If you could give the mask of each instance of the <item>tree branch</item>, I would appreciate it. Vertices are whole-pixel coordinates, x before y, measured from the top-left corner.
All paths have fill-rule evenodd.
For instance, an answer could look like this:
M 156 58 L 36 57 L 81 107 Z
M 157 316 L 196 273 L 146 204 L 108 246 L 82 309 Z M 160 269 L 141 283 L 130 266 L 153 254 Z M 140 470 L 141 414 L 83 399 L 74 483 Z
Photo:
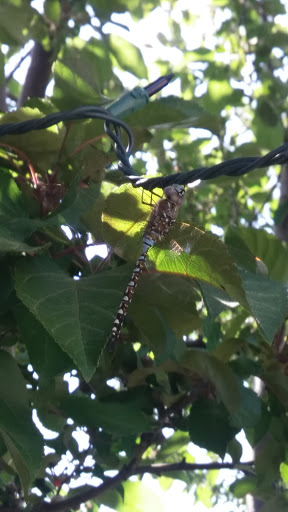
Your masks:
M 140 466 L 134 466 L 141 458 L 149 443 L 149 439 L 143 439 L 138 447 L 137 452 L 129 464 L 124 466 L 115 477 L 109 478 L 97 487 L 93 487 L 89 490 L 72 497 L 55 502 L 47 503 L 42 502 L 33 508 L 31 512 L 63 512 L 71 508 L 77 508 L 83 503 L 96 498 L 104 492 L 127 480 L 131 475 L 142 475 L 145 473 L 154 474 L 159 476 L 166 473 L 177 471 L 215 470 L 216 469 L 237 469 L 242 471 L 246 471 L 248 466 L 253 466 L 254 462 L 250 461 L 243 463 L 236 464 L 232 463 L 220 463 L 216 462 L 208 463 L 187 463 L 184 461 L 177 463 Z
M 244 467 L 251 466 L 255 463 L 252 461 L 237 464 L 225 462 L 221 463 L 216 462 L 208 463 L 186 463 L 184 459 L 183 461 L 178 463 L 164 464 L 157 464 L 149 466 L 139 466 L 133 474 L 143 475 L 144 473 L 148 473 L 160 476 L 163 474 L 176 471 L 194 471 L 199 470 L 234 469 L 244 471 Z

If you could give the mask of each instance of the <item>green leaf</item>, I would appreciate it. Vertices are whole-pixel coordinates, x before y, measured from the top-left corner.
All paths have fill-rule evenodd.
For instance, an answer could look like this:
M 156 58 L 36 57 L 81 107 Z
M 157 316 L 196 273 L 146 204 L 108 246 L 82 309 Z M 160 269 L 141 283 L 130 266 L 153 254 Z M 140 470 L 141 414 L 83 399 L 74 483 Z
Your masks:
M 281 118 L 269 99 L 262 97 L 258 100 L 258 105 L 255 112 L 255 116 L 252 123 L 253 131 L 257 140 L 258 144 L 268 150 L 273 149 L 278 146 L 283 142 L 284 136 L 284 130 Z
M 246 228 L 242 227 L 239 229 L 239 233 L 253 254 L 262 260 L 265 264 L 269 272 L 269 276 L 273 279 L 282 281 L 286 283 L 288 275 L 288 268 L 287 251 L 282 242 L 272 234 L 263 229 Z
M 5 351 L 0 350 L 0 430 L 6 445 L 20 478 L 24 492 L 27 496 L 28 489 L 36 474 L 40 466 L 42 455 L 42 443 L 40 435 L 33 424 L 31 412 L 29 405 L 25 382 L 13 358 Z
M 280 472 L 281 476 L 287 486 L 288 482 L 288 464 L 284 463 L 281 463 L 280 468 Z
M 25 215 L 23 199 L 21 192 L 14 179 L 10 174 L 2 171 L 0 174 L 0 215 L 11 217 L 20 217 Z
M 75 107 L 81 104 L 92 105 L 102 104 L 110 100 L 105 95 L 110 93 L 112 84 L 117 86 L 115 93 L 117 95 L 117 87 L 120 93 L 120 82 L 114 74 L 112 68 L 111 57 L 107 45 L 102 41 L 92 37 L 88 42 L 83 40 L 76 36 L 65 45 L 61 59 L 57 60 L 54 66 L 55 84 L 53 102 L 62 109 Z
M 233 493 L 236 498 L 242 498 L 246 496 L 247 494 L 251 494 L 257 490 L 257 481 L 256 477 L 250 476 L 246 476 L 242 478 L 233 483 L 230 487 L 230 491 Z
M 40 375 L 49 379 L 60 373 L 64 373 L 73 368 L 73 363 L 66 353 L 61 350 L 61 349 L 43 326 L 27 308 L 22 304 L 18 304 L 16 308 L 16 317 L 20 331 L 22 342 L 26 345 L 31 363 L 35 371 Z
M 48 246 L 32 246 L 22 241 L 24 237 L 25 238 L 33 232 L 40 223 L 37 221 L 33 221 L 33 219 L 11 219 L 6 217 L 0 216 L 0 252 L 6 252 L 33 253 L 42 251 Z
M 265 371 L 261 374 L 261 378 L 271 390 L 277 397 L 281 403 L 282 403 L 286 410 L 288 410 L 288 387 L 287 376 L 283 374 L 282 366 L 278 363 L 274 363 L 274 365 L 269 368 L 265 369 Z
M 228 80 L 216 80 L 210 79 L 208 83 L 208 89 L 201 102 L 207 111 L 213 114 L 220 114 L 221 111 L 229 105 L 237 105 L 241 104 L 242 96 L 242 91 L 232 88 Z
M 14 134 L 1 137 L 1 142 L 8 144 L 21 150 L 33 163 L 34 168 L 36 168 L 38 173 L 45 173 L 50 166 L 53 167 L 55 164 L 55 156 L 60 150 L 65 132 L 65 128 L 61 124 L 57 124 L 46 129 L 32 131 L 23 134 L 17 135 L 17 144 Z M 8 123 L 16 123 L 30 120 L 43 118 L 45 114 L 55 112 L 55 107 L 52 107 L 50 101 L 45 101 L 46 109 L 24 107 L 12 112 L 4 114 L 1 118 L 1 124 Z
M 118 505 L 117 510 L 119 512 L 147 512 L 149 509 L 149 512 L 164 512 L 164 508 L 162 503 L 158 495 L 154 493 L 151 489 L 145 486 L 142 482 L 139 481 L 135 482 L 127 481 L 123 484 L 124 492 L 124 498 L 123 503 Z
M 220 399 L 224 404 L 231 414 L 235 414 L 239 409 L 241 402 L 241 394 L 238 382 L 236 376 L 228 366 L 220 361 L 210 354 L 198 349 L 189 349 L 181 358 L 179 362 L 181 366 L 197 373 L 202 377 L 210 380 L 214 384 Z
M 0 252 L 37 252 L 43 250 L 43 247 L 38 246 L 34 247 L 24 242 L 38 227 L 44 225 L 41 220 L 33 219 L 29 219 L 25 210 L 24 205 L 23 196 L 14 179 L 9 173 L 1 172 L 0 175 Z
M 174 127 L 185 127 L 206 128 L 216 133 L 219 131 L 219 121 L 202 108 L 197 102 L 192 100 L 188 101 L 174 96 L 168 96 L 150 102 L 139 111 L 137 111 L 127 117 L 127 123 L 144 127 L 155 128 L 170 129 Z
M 227 446 L 227 452 L 230 456 L 234 464 L 238 464 L 239 463 L 242 456 L 242 452 L 243 452 L 241 443 L 235 438 L 230 441 Z
M 174 346 L 175 339 L 201 326 L 201 321 L 196 309 L 196 300 L 198 297 L 195 293 L 193 282 L 186 279 L 181 276 L 152 274 L 147 274 L 143 275 L 131 304 L 128 314 L 139 331 L 140 339 L 159 355 L 164 356 L 164 351 L 167 357 L 172 357 L 167 342 L 173 339 L 172 346 Z M 179 338 L 175 342 L 179 347 Z
M 268 342 L 272 343 L 276 332 L 279 327 L 284 320 L 286 314 L 287 302 L 287 297 L 285 287 L 280 283 L 266 278 L 265 276 L 257 274 L 253 274 L 247 271 L 240 271 L 243 286 L 250 309 L 250 310 L 257 322 L 257 323 L 265 338 Z
M 162 249 L 162 244 L 158 244 L 149 251 L 149 259 L 154 262 L 158 271 L 185 275 L 196 279 L 200 279 L 224 291 L 233 299 L 247 307 L 247 303 L 238 272 L 235 265 L 226 248 L 219 238 L 211 233 L 201 231 L 201 230 L 185 225 L 177 232 L 171 229 L 171 234 L 178 244 L 179 251 L 175 252 L 167 249 Z
M 262 404 L 261 400 L 254 391 L 243 386 L 240 388 L 241 398 L 241 406 L 239 410 L 233 415 L 232 420 L 232 424 L 236 427 L 243 428 L 252 427 L 256 425 L 261 418 Z
M 119 403 L 117 401 L 106 403 L 93 400 L 87 397 L 69 396 L 65 398 L 61 398 L 57 401 L 57 405 L 65 413 L 80 425 L 84 426 L 99 427 L 108 432 L 121 435 L 125 435 L 138 434 L 151 431 L 151 424 L 146 418 L 143 412 L 139 409 L 135 403 L 130 405 Z
M 187 446 L 189 442 L 189 435 L 181 431 L 175 431 L 173 435 L 168 439 L 166 439 L 165 443 L 161 447 L 157 453 L 157 462 L 174 462 L 177 457 L 184 457 L 187 452 Z
M 142 243 L 142 235 L 147 221 L 151 212 L 151 194 L 147 193 L 143 196 L 142 192 L 139 188 L 135 189 L 129 185 L 125 185 L 118 187 L 109 194 L 104 204 L 102 217 L 103 225 L 103 237 L 106 243 L 113 246 L 114 252 L 123 259 L 134 262 L 141 253 Z
M 114 34 L 109 34 L 109 44 L 111 52 L 113 53 L 120 68 L 130 72 L 139 78 L 147 78 L 147 70 L 143 59 L 142 54 L 138 48 L 130 43 L 126 40 Z
M 213 320 L 224 310 L 228 308 L 231 301 L 228 294 L 220 289 L 218 289 L 211 285 L 203 281 L 198 281 L 198 286 L 201 292 L 202 297 L 210 317 Z
M 231 426 L 228 413 L 223 404 L 217 403 L 213 400 L 205 398 L 201 398 L 192 405 L 188 421 L 189 434 L 192 441 L 199 446 L 219 454 L 222 459 L 226 451 L 227 444 L 235 436 L 239 429 Z
M 56 264 L 47 257 L 24 258 L 17 265 L 15 271 L 15 286 L 17 295 L 43 326 L 65 353 L 66 351 L 82 372 L 85 379 L 89 380 L 94 372 L 107 341 L 113 322 L 113 318 L 121 299 L 124 288 L 128 280 L 131 269 L 124 268 L 109 271 L 86 278 L 75 280 L 66 275 Z
M 79 178 L 77 176 L 66 193 L 58 208 L 52 213 L 51 218 L 56 217 L 59 226 L 64 225 L 70 226 L 75 230 L 83 231 L 86 225 L 85 220 L 90 213 L 91 208 L 95 205 L 96 201 L 99 200 L 100 188 L 99 184 L 90 184 L 88 188 L 79 188 Z
M 207 350 L 210 351 L 214 350 L 219 344 L 221 340 L 221 328 L 220 324 L 214 321 L 213 321 L 208 317 L 204 319 L 203 324 L 203 331 L 204 335 L 207 339 Z
M 212 507 L 212 503 L 211 499 L 213 495 L 213 492 L 210 485 L 208 483 L 198 485 L 197 487 L 196 494 L 198 500 L 201 501 L 206 508 L 210 508 Z
M 1 43 L 4 43 L 8 45 L 23 45 L 30 37 L 29 30 L 28 28 L 35 14 L 35 10 L 27 3 L 20 3 L 14 4 L 11 2 L 1 2 L 0 7 L 0 21 L 1 39 Z
M 277 441 L 268 435 L 265 439 L 261 446 L 261 450 L 256 454 L 255 465 L 256 473 L 258 477 L 258 481 L 261 487 L 268 485 L 269 487 L 273 481 L 279 477 L 279 469 L 280 465 L 284 458 L 283 447 L 280 442 Z
M 257 254 L 248 246 L 244 237 L 241 237 L 242 232 L 234 227 L 229 226 L 225 234 L 225 242 L 229 252 L 232 257 L 233 257 L 234 261 L 242 267 L 252 272 L 256 271 L 255 257 Z
M 44 3 L 44 11 L 46 16 L 52 21 L 56 24 L 58 23 L 61 15 L 61 8 L 60 1 L 58 0 L 48 0 L 50 1 Z

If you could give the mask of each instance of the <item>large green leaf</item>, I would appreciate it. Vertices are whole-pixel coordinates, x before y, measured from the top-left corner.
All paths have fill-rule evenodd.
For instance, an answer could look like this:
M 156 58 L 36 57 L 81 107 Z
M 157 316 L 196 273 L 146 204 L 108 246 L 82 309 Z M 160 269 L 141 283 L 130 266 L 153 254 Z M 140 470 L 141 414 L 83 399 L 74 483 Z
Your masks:
M 23 134 L 17 135 L 17 142 L 14 134 L 1 137 L 1 142 L 9 144 L 13 147 L 19 148 L 32 162 L 38 173 L 47 171 L 50 166 L 55 166 L 55 155 L 59 152 L 65 132 L 63 125 L 59 124 L 42 130 L 35 130 Z M 46 114 L 55 112 L 55 108 L 47 100 L 46 105 L 47 109 L 40 110 L 37 108 L 24 107 L 12 112 L 5 114 L 1 117 L 1 124 L 8 123 L 16 123 L 30 120 L 43 118 Z
M 215 387 L 218 397 L 224 404 L 227 409 L 231 414 L 235 414 L 241 408 L 241 394 L 240 385 L 236 376 L 228 365 L 219 360 L 211 354 L 199 349 L 183 349 L 178 357 L 176 353 L 174 358 L 165 362 L 160 366 L 156 366 L 152 368 L 139 368 L 130 374 L 128 384 L 130 386 L 138 386 L 144 383 L 147 377 L 152 374 L 157 374 L 160 372 L 173 372 L 183 374 L 187 377 L 187 372 L 195 377 L 195 374 L 204 379 L 208 379 Z
M 208 313 L 213 321 L 221 312 L 229 307 L 229 303 L 231 306 L 231 300 L 228 294 L 222 290 L 215 287 L 203 281 L 198 281 L 198 286 L 201 292 L 205 305 L 207 309 Z
M 243 287 L 245 291 L 246 297 L 249 304 L 250 310 L 254 317 L 266 340 L 272 343 L 277 330 L 285 318 L 287 306 L 287 294 L 284 285 L 276 281 L 271 280 L 260 274 L 256 274 L 246 271 L 240 271 Z
M 151 101 L 139 111 L 137 111 L 127 117 L 127 123 L 134 125 L 138 125 L 144 127 L 150 127 L 166 129 L 170 129 L 176 127 L 185 127 L 206 128 L 216 133 L 219 131 L 219 121 L 213 116 L 203 109 L 197 102 L 192 100 L 189 101 L 173 96 L 166 97 Z
M 58 208 L 54 211 L 50 217 L 50 222 L 53 223 L 53 217 L 59 225 L 71 226 L 72 229 L 81 231 L 85 230 L 85 222 L 84 220 L 99 197 L 100 191 L 100 185 L 91 183 L 88 188 L 80 188 L 78 176 L 75 179 L 66 193 Z M 97 218 L 97 219 L 99 223 L 99 218 Z
M 241 236 L 240 231 L 233 226 L 229 226 L 225 234 L 225 243 L 231 256 L 232 256 L 234 260 L 239 266 L 243 267 L 252 272 L 256 272 L 256 265 L 255 258 L 256 254 L 250 249 Z
M 119 66 L 126 71 L 128 71 L 133 74 L 140 78 L 147 78 L 147 70 L 141 53 L 139 49 L 121 37 L 114 34 L 109 34 L 109 44 L 111 52 L 114 55 Z
M 36 13 L 28 3 L 24 2 L 19 3 L 11 2 L 2 2 L 0 6 L 0 20 L 1 42 L 10 45 L 23 45 L 30 37 L 28 28 L 32 20 Z
M 233 483 L 230 487 L 230 491 L 233 493 L 235 497 L 239 498 L 243 498 L 247 494 L 251 494 L 256 491 L 257 491 L 257 480 L 255 476 L 246 476 L 242 478 Z
M 252 253 L 264 262 L 269 272 L 269 276 L 273 279 L 279 280 L 286 282 L 288 275 L 288 264 L 287 251 L 282 242 L 272 234 L 268 233 L 266 230 L 262 229 L 247 228 L 241 227 L 239 229 L 239 233 L 249 248 Z
M 287 376 L 283 373 L 282 366 L 278 363 L 274 363 L 274 365 L 267 368 L 265 370 L 261 375 L 261 378 L 272 392 L 277 396 L 278 400 L 282 403 L 286 410 L 288 410 L 288 381 Z
M 4 215 L 8 217 L 20 217 L 25 214 L 24 209 L 24 205 L 22 195 L 19 188 L 16 183 L 13 177 L 8 173 L 2 171 L 0 174 L 0 215 Z
M 226 451 L 227 444 L 232 440 L 240 428 L 236 428 L 231 426 L 228 413 L 223 404 L 218 403 L 214 400 L 205 398 L 201 398 L 192 405 L 188 421 L 189 434 L 192 441 L 199 446 L 219 454 L 223 458 Z
M 225 108 L 229 105 L 237 105 L 241 103 L 242 97 L 243 95 L 241 90 L 234 89 L 232 88 L 228 79 L 224 80 L 215 80 L 211 79 L 213 80 L 209 80 L 207 93 L 204 96 L 201 102 L 206 109 L 210 112 L 214 114 L 219 114 L 221 110 Z
M 23 197 L 14 179 L 9 173 L 1 172 L 0 175 L 0 252 L 36 252 L 43 249 L 40 247 L 33 247 L 23 241 L 30 236 L 38 227 L 42 225 L 40 220 L 28 218 L 24 205 Z
M 91 378 L 107 341 L 113 322 L 113 318 L 130 274 L 132 268 L 122 268 L 78 280 L 72 279 L 67 275 L 51 260 L 47 257 L 25 258 L 17 264 L 15 271 L 15 286 L 17 294 L 20 299 L 59 345 L 73 360 L 88 381 Z
M 40 223 L 40 221 L 35 221 L 32 219 L 11 219 L 0 215 L 0 252 L 5 252 L 32 253 L 38 252 L 43 250 L 43 246 L 32 246 L 22 241 L 35 230 Z
M 118 512 L 147 512 L 149 509 L 149 512 L 164 512 L 164 508 L 159 497 L 150 488 L 146 487 L 143 483 L 139 481 L 135 482 L 130 481 L 126 481 L 123 485 L 124 491 L 124 499 L 122 504 L 119 504 L 117 508 Z
M 173 229 L 170 234 L 175 238 L 178 245 L 175 251 L 162 248 L 161 243 L 149 251 L 149 259 L 154 262 L 158 271 L 181 274 L 196 279 L 202 280 L 226 292 L 235 301 L 240 302 L 244 307 L 248 307 L 238 272 L 236 267 L 225 246 L 218 237 L 211 233 L 205 232 L 199 229 L 184 225 L 175 234 Z
M 265 442 L 262 443 L 261 450 L 258 451 L 256 455 L 255 464 L 256 473 L 258 477 L 258 480 L 261 486 L 270 486 L 272 482 L 279 477 L 279 470 L 281 462 L 285 461 L 285 456 L 283 452 L 283 446 L 279 440 L 275 438 L 268 434 L 265 439 Z
M 241 403 L 241 391 L 236 376 L 228 366 L 210 354 L 205 351 L 197 349 L 188 349 L 181 357 L 179 361 L 180 366 L 191 371 L 198 373 L 201 377 L 209 379 L 214 385 L 220 398 L 230 413 L 234 414 L 240 409 Z
M 257 140 L 258 144 L 259 144 L 266 149 L 271 150 L 278 146 L 283 142 L 284 134 L 284 128 L 282 123 L 281 118 L 278 113 L 272 102 L 266 97 L 262 97 L 258 99 L 258 104 L 254 114 L 254 118 L 252 123 L 253 131 Z
M 5 351 L 0 350 L 0 430 L 20 478 L 25 494 L 27 494 L 30 485 L 40 467 L 42 455 L 42 444 L 40 436 L 33 423 L 32 418 L 32 412 L 29 407 L 28 396 L 24 379 L 13 358 Z
M 256 425 L 261 418 L 262 406 L 262 402 L 261 400 L 254 391 L 241 385 L 240 389 L 241 399 L 241 406 L 239 410 L 233 415 L 232 420 L 232 425 L 236 427 L 243 428 L 251 427 Z
M 112 246 L 115 253 L 124 259 L 134 262 L 141 253 L 142 241 L 141 236 L 143 233 L 145 225 L 151 212 L 151 205 L 152 197 L 150 192 L 143 192 L 139 188 L 135 189 L 130 185 L 125 184 L 117 188 L 110 193 L 107 198 L 104 205 L 101 205 L 103 209 L 102 219 L 103 223 L 103 236 L 106 243 Z M 159 197 L 155 196 L 157 201 Z
M 174 341 L 179 345 L 179 337 L 200 328 L 201 324 L 201 320 L 196 309 L 196 300 L 199 299 L 199 294 L 195 292 L 193 281 L 182 276 L 154 274 L 149 274 L 145 273 L 142 277 L 135 294 L 128 313 L 139 330 L 140 339 L 159 355 L 160 352 L 163 356 L 163 350 L 168 348 L 169 332 L 170 328 L 174 334 L 178 339 Z
M 113 73 L 111 60 L 107 46 L 104 42 L 95 38 L 91 38 L 89 42 L 84 41 L 77 37 L 69 41 L 64 48 L 63 55 L 56 62 L 54 67 L 55 79 L 55 87 L 54 91 L 53 102 L 61 108 L 71 108 L 82 104 L 93 105 L 106 103 L 108 99 L 105 94 L 110 94 L 111 84 L 118 86 L 118 91 L 120 92 L 120 84 L 117 78 Z M 116 88 L 115 94 L 118 93 Z
M 88 397 L 68 396 L 69 397 L 57 399 L 57 406 L 76 422 L 82 426 L 99 427 L 110 433 L 125 435 L 138 434 L 150 431 L 152 426 L 139 407 L 135 402 L 130 405 L 123 403 L 119 403 L 115 397 L 115 402 L 109 401 L 109 403 L 92 400 Z
M 73 363 L 66 353 L 61 350 L 61 349 L 43 326 L 27 308 L 22 304 L 18 304 L 16 308 L 16 316 L 22 340 L 26 345 L 33 369 L 42 377 L 50 378 L 73 368 Z

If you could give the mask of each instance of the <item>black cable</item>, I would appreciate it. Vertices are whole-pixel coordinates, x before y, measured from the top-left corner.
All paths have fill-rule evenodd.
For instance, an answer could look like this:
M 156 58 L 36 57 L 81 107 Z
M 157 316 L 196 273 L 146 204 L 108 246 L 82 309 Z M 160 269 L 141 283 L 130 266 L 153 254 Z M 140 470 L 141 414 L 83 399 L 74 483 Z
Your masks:
M 163 188 L 171 184 L 178 184 L 185 185 L 200 180 L 214 179 L 220 176 L 242 176 L 255 169 L 288 162 L 288 145 L 287 143 L 273 150 L 262 157 L 247 157 L 237 158 L 222 162 L 216 165 L 209 167 L 198 168 L 184 173 L 179 173 L 167 176 L 157 177 L 148 179 L 133 175 L 135 174 L 129 160 L 132 153 L 134 142 L 133 134 L 127 124 L 104 109 L 93 105 L 79 107 L 71 110 L 50 114 L 42 118 L 30 120 L 18 123 L 11 123 L 0 125 L 0 136 L 11 134 L 22 134 L 30 131 L 48 128 L 53 125 L 62 122 L 80 119 L 94 118 L 103 119 L 105 122 L 105 131 L 114 143 L 114 147 L 115 153 L 120 160 L 119 168 L 127 177 L 132 184 L 136 187 L 141 187 L 147 190 L 151 190 L 156 187 Z M 126 148 L 122 142 L 121 127 L 128 137 L 128 145 Z
M 129 161 L 129 157 L 132 152 L 134 144 L 134 137 L 132 132 L 126 123 L 111 114 L 106 110 L 100 107 L 92 106 L 83 106 L 68 111 L 64 111 L 51 114 L 39 119 L 35 119 L 17 123 L 9 123 L 0 125 L 0 136 L 11 134 L 15 135 L 47 128 L 60 122 L 82 119 L 93 118 L 103 119 L 105 122 L 105 131 L 115 144 L 115 152 L 121 163 L 120 167 L 122 172 L 129 176 L 134 173 Z M 125 132 L 128 138 L 128 145 L 126 148 L 122 141 L 120 127 Z
M 198 168 L 184 173 L 179 173 L 171 175 L 146 179 L 148 178 L 140 178 L 136 176 L 130 176 L 129 180 L 132 182 L 134 187 L 141 187 L 147 190 L 151 190 L 157 187 L 162 188 L 172 184 L 186 185 L 194 182 L 198 180 L 205 180 L 214 179 L 220 176 L 234 176 L 238 177 L 244 175 L 253 170 L 262 168 L 277 164 L 279 165 L 288 162 L 288 144 L 285 143 L 262 157 L 247 157 L 237 158 L 225 161 L 213 166 L 209 167 Z

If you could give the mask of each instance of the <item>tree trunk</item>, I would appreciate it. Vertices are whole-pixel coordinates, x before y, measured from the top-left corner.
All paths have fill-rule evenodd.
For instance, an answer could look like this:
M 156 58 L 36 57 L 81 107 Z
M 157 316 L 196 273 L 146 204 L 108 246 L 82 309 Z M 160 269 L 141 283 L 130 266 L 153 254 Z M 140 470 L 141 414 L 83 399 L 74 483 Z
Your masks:
M 18 107 L 21 107 L 25 102 L 27 98 L 39 97 L 43 98 L 45 95 L 46 88 L 49 82 L 51 72 L 52 64 L 52 52 L 44 50 L 42 46 L 39 42 L 35 41 L 34 47 L 32 51 L 31 59 L 31 63 L 26 76 L 25 82 L 22 88 L 21 93 L 18 100 Z
M 5 80 L 0 86 L 0 111 L 5 112 L 6 112 L 7 108 L 6 99 L 6 89 Z
M 280 196 L 279 205 L 283 204 L 283 203 L 288 201 L 288 165 L 286 164 L 282 166 L 282 167 L 280 179 Z M 286 215 L 283 219 L 280 224 L 276 226 L 275 231 L 276 235 L 280 240 L 285 241 L 288 245 L 288 215 Z

